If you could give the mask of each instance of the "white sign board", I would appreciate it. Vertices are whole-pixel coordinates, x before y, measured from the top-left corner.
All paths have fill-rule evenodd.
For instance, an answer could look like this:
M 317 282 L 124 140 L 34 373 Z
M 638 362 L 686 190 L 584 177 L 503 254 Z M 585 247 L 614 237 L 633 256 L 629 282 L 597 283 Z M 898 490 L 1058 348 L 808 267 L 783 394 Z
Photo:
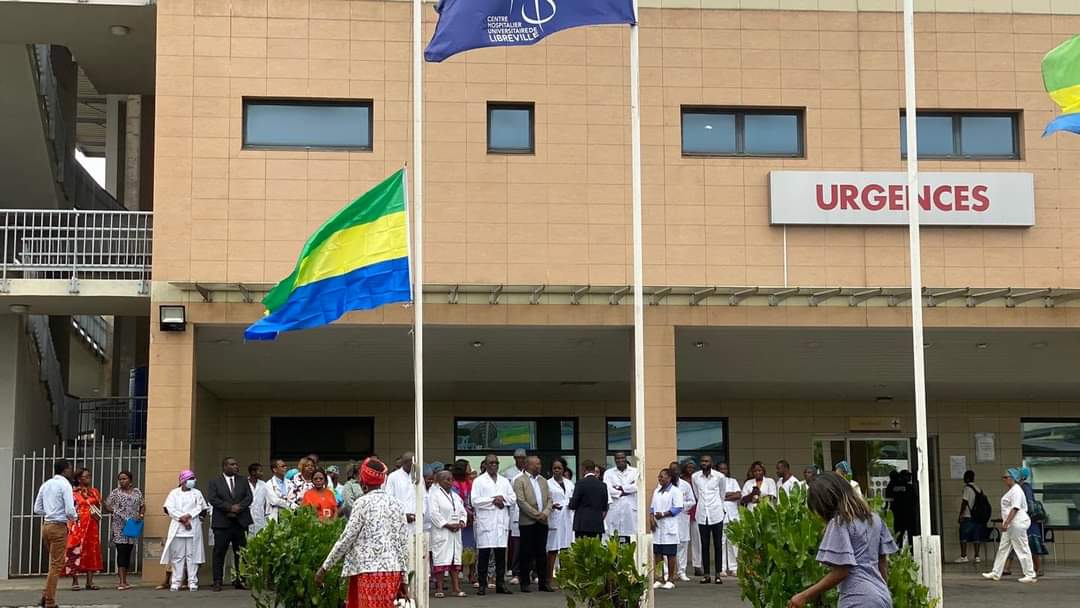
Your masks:
M 963 479 L 964 475 L 967 470 L 967 459 L 965 455 L 954 455 L 950 457 L 950 479 L 959 480 Z
M 989 463 L 996 461 L 996 437 L 995 433 L 975 433 L 976 451 L 976 462 L 981 463 Z
M 779 225 L 908 225 L 906 173 L 890 172 L 772 171 L 770 175 L 771 224 Z M 1033 226 L 1035 222 L 1033 174 L 1016 172 L 998 173 L 973 172 L 969 173 L 920 173 L 921 224 L 932 226 Z

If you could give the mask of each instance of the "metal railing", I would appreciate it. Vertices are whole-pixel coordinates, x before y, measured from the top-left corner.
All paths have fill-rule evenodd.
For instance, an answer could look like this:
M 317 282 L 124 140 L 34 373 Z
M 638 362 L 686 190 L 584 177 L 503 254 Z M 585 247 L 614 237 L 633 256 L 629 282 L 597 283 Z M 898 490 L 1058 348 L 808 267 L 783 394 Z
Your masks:
M 88 346 L 92 350 L 103 359 L 108 358 L 111 350 L 113 327 L 102 315 L 73 315 L 71 318 L 72 328 Z
M 145 444 L 147 423 L 147 397 L 107 397 L 94 399 L 84 399 L 79 402 L 79 430 L 77 436 L 81 439 L 93 438 L 100 439 L 113 439 L 125 441 L 135 445 Z
M 39 358 L 39 379 L 44 384 L 51 407 L 51 421 L 60 428 L 62 436 L 68 437 L 74 422 L 69 419 L 71 412 L 77 411 L 79 401 L 67 393 L 61 368 L 49 324 L 49 317 L 42 315 L 28 315 L 27 320 L 27 332 L 31 337 Z
M 71 293 L 78 293 L 79 279 L 128 280 L 142 281 L 141 293 L 148 293 L 152 258 L 152 212 L 61 210 L 1 210 L 0 218 L 0 294 L 9 290 L 8 280 L 14 278 L 69 279 Z

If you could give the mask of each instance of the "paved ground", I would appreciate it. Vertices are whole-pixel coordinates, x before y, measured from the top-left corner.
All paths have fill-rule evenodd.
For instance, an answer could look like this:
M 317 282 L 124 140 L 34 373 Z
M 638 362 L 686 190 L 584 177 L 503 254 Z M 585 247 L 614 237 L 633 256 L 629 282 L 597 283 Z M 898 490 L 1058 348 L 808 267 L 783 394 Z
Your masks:
M 947 570 L 945 586 L 945 608 L 985 608 L 989 606 L 1030 606 L 1040 608 L 1077 607 L 1080 594 L 1080 568 L 1060 568 L 1033 586 L 1025 586 L 1011 580 L 994 583 L 982 580 L 970 567 L 957 569 L 951 567 Z M 74 592 L 60 590 L 60 605 L 82 608 L 218 608 L 247 608 L 254 606 L 246 592 L 230 590 L 215 594 L 209 591 L 172 593 L 143 588 L 122 592 L 104 590 L 115 586 L 115 580 L 104 576 L 98 583 L 104 589 L 96 592 Z M 688 583 L 673 591 L 657 593 L 658 608 L 720 607 L 737 607 L 746 605 L 739 600 L 738 585 L 731 581 L 723 586 L 703 586 L 696 583 Z M 540 594 L 535 592 L 527 595 L 472 597 L 461 600 L 455 599 L 433 600 L 432 606 L 495 606 L 519 608 L 562 608 L 566 605 L 560 594 Z M 19 579 L 11 581 L 0 581 L 0 608 L 32 606 L 40 599 L 40 581 L 36 579 Z

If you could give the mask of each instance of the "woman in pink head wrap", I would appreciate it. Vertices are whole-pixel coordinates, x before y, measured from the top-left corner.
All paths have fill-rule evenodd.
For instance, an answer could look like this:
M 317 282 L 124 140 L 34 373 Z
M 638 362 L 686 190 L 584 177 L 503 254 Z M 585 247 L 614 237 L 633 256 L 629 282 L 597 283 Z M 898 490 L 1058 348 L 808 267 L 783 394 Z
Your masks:
M 210 507 L 201 493 L 196 487 L 196 474 L 190 470 L 183 470 L 179 476 L 179 485 L 169 493 L 164 505 L 165 512 L 171 520 L 168 536 L 162 553 L 161 564 L 171 564 L 172 570 L 171 591 L 179 591 L 186 567 L 188 588 L 192 591 L 198 591 L 198 566 L 205 562 L 200 515 Z

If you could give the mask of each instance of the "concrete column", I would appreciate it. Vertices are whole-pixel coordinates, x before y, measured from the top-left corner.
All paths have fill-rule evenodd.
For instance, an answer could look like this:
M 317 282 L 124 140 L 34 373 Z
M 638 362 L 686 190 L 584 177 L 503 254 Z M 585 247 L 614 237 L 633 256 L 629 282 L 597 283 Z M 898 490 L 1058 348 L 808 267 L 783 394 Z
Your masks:
M 134 211 L 143 211 L 152 210 L 153 188 L 154 97 L 150 96 L 129 96 L 126 102 L 124 143 L 123 198 L 120 202 L 128 209 Z
M 126 165 L 125 161 L 126 143 L 126 96 L 112 94 L 106 97 L 106 123 L 105 127 L 106 177 L 105 189 L 122 204 L 124 200 L 125 173 Z
M 15 430 L 13 422 L 15 414 L 20 335 L 22 328 L 20 317 L 14 315 L 0 315 L 0 419 L 7 420 L 7 424 L 0 425 L 0 479 L 8 480 L 9 485 L 13 475 L 14 437 Z M 9 573 L 11 538 L 11 495 L 0 501 L 0 564 L 4 564 L 0 571 L 0 579 L 8 579 Z
M 194 391 L 195 378 L 194 351 L 194 326 L 189 326 L 186 332 L 161 332 L 155 317 L 150 328 L 150 354 L 146 478 L 144 490 L 147 507 L 146 516 L 144 578 L 153 582 L 161 578 L 164 569 L 159 563 L 161 548 L 167 534 L 169 522 L 160 509 L 169 491 L 177 486 L 177 473 L 192 466 L 193 427 L 195 410 Z M 154 303 L 151 310 L 157 310 L 158 303 Z
M 645 457 L 648 468 L 644 478 L 650 488 L 657 471 L 675 459 L 677 454 L 676 425 L 677 413 L 675 359 L 675 328 L 670 323 L 665 310 L 649 310 L 646 315 L 645 360 L 646 388 L 646 409 L 645 416 L 646 434 Z

